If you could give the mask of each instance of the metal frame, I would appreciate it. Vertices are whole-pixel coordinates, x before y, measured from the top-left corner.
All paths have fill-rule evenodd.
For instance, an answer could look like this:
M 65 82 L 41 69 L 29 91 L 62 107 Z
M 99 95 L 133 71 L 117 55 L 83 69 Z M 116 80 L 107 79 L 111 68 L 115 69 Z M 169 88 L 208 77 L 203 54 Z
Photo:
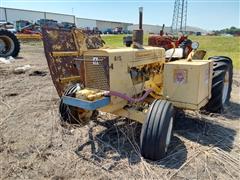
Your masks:
M 63 103 L 68 105 L 81 108 L 87 110 L 95 110 L 102 107 L 107 106 L 110 102 L 110 97 L 104 97 L 100 99 L 93 101 L 89 101 L 75 98 L 68 96 L 62 96 Z

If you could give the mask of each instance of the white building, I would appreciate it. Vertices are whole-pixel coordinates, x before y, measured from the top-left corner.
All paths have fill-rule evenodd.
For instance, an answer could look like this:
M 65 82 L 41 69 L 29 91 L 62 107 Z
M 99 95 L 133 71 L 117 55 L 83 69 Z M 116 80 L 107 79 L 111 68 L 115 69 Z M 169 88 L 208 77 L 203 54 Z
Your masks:
M 158 25 L 153 25 L 143 24 L 142 28 L 143 28 L 144 33 L 151 34 L 159 34 L 161 29 L 162 29 L 162 26 Z M 137 24 L 133 24 L 135 25 L 130 25 L 128 26 L 128 30 L 131 31 L 135 30 L 139 28 L 139 25 Z M 171 27 L 166 27 L 164 28 L 164 32 L 170 33 L 169 32 L 171 31 Z
M 136 29 L 138 29 L 138 24 L 127 23 L 123 22 L 119 22 L 100 20 L 84 18 L 79 18 L 72 15 L 56 13 L 48 12 L 37 11 L 8 8 L 6 8 L 0 7 L 0 20 L 10 22 L 16 25 L 16 21 L 21 20 L 26 20 L 34 23 L 41 19 L 50 19 L 58 21 L 59 23 L 64 22 L 66 22 L 75 23 L 77 27 L 83 28 L 87 28 L 87 27 L 91 29 L 97 26 L 99 30 L 104 32 L 105 30 L 109 29 L 113 29 L 117 27 L 121 27 L 125 30 L 129 30 L 132 31 Z M 158 25 L 153 25 L 143 24 L 143 27 L 144 33 L 148 33 L 159 34 L 159 33 L 162 28 L 162 26 Z M 200 28 L 195 27 L 187 26 L 187 31 L 190 32 L 197 32 L 206 33 L 206 31 Z M 168 33 L 171 32 L 171 27 L 165 27 L 164 32 Z

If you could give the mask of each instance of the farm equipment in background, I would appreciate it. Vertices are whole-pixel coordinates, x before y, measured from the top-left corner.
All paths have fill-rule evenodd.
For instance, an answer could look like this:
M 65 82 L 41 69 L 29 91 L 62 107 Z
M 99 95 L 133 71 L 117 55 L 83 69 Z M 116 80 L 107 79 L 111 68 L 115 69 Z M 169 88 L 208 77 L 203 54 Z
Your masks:
M 162 47 L 166 50 L 172 49 L 175 48 L 182 48 L 183 50 L 183 57 L 186 58 L 192 50 L 191 46 L 192 42 L 189 38 L 188 40 L 188 36 L 183 34 L 184 33 L 179 33 L 178 37 L 175 37 L 166 33 L 165 35 L 164 30 L 165 25 L 163 23 L 162 30 L 160 30 L 160 35 L 152 35 L 148 37 L 148 45 L 156 47 Z
M 96 27 L 95 27 L 91 29 L 90 27 L 87 27 L 83 29 L 84 33 L 86 33 L 88 35 L 99 35 L 103 33 Z
M 103 34 L 113 34 L 113 30 L 110 28 L 106 29 L 104 32 L 103 30 Z
M 14 24 L 13 24 L 9 22 L 4 21 L 0 21 L 0 27 L 1 29 L 5 29 L 13 33 L 16 33 L 17 32 L 15 28 L 14 29 Z
M 163 23 L 162 30 L 160 30 L 160 35 L 149 35 L 148 40 L 148 45 L 150 46 L 157 47 L 161 47 L 165 49 L 166 50 L 170 50 L 166 52 L 169 57 L 173 51 L 173 50 L 179 52 L 174 54 L 178 54 L 178 56 L 176 57 L 184 58 L 182 57 L 186 58 L 192 50 L 191 46 L 192 42 L 189 38 L 188 40 L 188 36 L 183 34 L 184 33 L 179 33 L 179 36 L 177 37 L 174 36 L 166 33 L 165 35 L 164 33 L 164 29 L 165 25 Z M 123 38 L 123 43 L 127 46 L 125 47 L 129 47 L 132 45 L 133 41 L 132 36 L 126 36 L 124 37 Z M 201 55 L 205 55 L 204 51 L 201 51 Z
M 15 33 L 15 29 L 12 27 L 14 27 L 12 23 L 4 22 L 0 22 L 0 57 L 8 57 L 10 56 L 15 57 L 19 54 L 20 48 L 20 43 L 18 39 L 14 33 Z
M 16 35 L 19 40 L 29 41 L 30 40 L 36 40 L 38 41 L 42 39 L 42 35 L 40 29 L 40 25 L 36 23 L 32 23 L 28 21 L 24 20 L 18 20 L 20 21 L 16 21 L 17 34 Z
M 75 23 L 67 22 L 63 22 L 59 23 L 58 21 L 51 19 L 41 19 L 36 22 L 40 25 L 40 27 L 48 26 L 46 27 L 52 28 L 56 28 L 69 29 L 76 28 L 76 27 Z
M 53 82 L 60 97 L 59 113 L 62 121 L 67 122 L 85 124 L 96 115 L 98 110 L 129 118 L 143 124 L 140 139 L 140 148 L 142 156 L 147 159 L 156 160 L 163 158 L 166 154 L 171 140 L 175 110 L 180 109 L 186 109 L 196 111 L 204 109 L 210 112 L 221 112 L 226 104 L 229 100 L 231 91 L 232 79 L 232 62 L 230 58 L 221 56 L 212 57 L 208 60 L 193 60 L 193 57 L 196 52 L 198 47 L 198 43 L 192 43 L 192 50 L 186 59 L 171 61 L 171 58 L 166 60 L 165 49 L 160 47 L 143 46 L 142 13 L 142 9 L 139 10 L 140 17 L 139 30 L 133 31 L 133 47 L 118 48 L 116 49 L 104 48 L 100 36 L 99 39 L 92 39 L 80 29 L 76 29 L 68 30 L 43 28 L 43 41 L 45 54 Z
M 39 23 L 32 23 L 28 21 L 24 20 L 22 20 L 16 21 L 17 33 L 16 35 L 19 40 L 29 41 L 30 40 L 38 40 L 36 41 L 42 40 L 42 38 L 41 27 L 46 26 L 50 28 L 58 28 L 67 29 L 71 29 L 76 27 L 74 23 L 67 22 L 63 22 L 59 23 L 57 21 L 50 19 L 41 19 L 37 21 Z
M 99 30 L 98 27 L 94 27 L 93 30 L 93 34 L 102 34 L 102 31 Z
M 123 34 L 123 28 L 121 27 L 115 27 L 113 30 L 113 34 Z
M 73 23 L 67 22 L 63 22 L 61 23 L 62 27 L 62 28 L 69 29 L 76 28 L 76 25 Z
M 45 26 L 48 26 L 50 28 L 54 28 L 58 27 L 58 21 L 51 19 L 41 19 L 37 21 L 37 25 L 38 23 L 41 27 Z

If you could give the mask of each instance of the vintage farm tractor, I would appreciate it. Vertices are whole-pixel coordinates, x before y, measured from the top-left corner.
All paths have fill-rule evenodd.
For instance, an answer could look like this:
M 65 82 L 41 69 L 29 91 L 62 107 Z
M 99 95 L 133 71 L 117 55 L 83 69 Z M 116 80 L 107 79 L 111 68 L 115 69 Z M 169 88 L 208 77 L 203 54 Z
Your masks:
M 181 32 L 178 33 L 178 37 L 164 33 L 164 29 L 165 25 L 163 24 L 162 28 L 159 35 L 150 35 L 148 38 L 148 45 L 151 46 L 158 47 L 162 47 L 166 50 L 172 49 L 177 47 L 179 52 L 181 50 L 182 55 L 184 58 L 188 58 L 187 57 L 192 50 L 191 44 L 192 46 L 192 42 L 190 39 L 189 40 L 187 35 L 185 35 Z
M 187 109 L 195 111 L 202 109 L 212 112 L 221 112 L 225 104 L 229 102 L 232 80 L 232 62 L 230 58 L 221 56 L 212 57 L 208 60 L 195 60 L 191 59 L 197 50 L 198 43 L 193 43 L 191 52 L 187 59 L 175 60 L 165 59 L 165 48 L 142 46 L 143 37 L 143 33 L 140 22 L 140 29 L 133 32 L 133 47 L 129 47 L 113 49 L 104 48 L 101 39 L 93 39 L 88 37 L 82 30 L 76 29 L 69 30 L 51 29 L 43 28 L 43 39 L 45 52 L 53 82 L 61 99 L 59 109 L 62 121 L 73 122 L 86 123 L 97 110 L 102 111 L 129 118 L 143 124 L 140 139 L 140 148 L 142 156 L 147 159 L 156 160 L 163 158 L 166 155 L 171 138 L 175 111 L 177 109 Z

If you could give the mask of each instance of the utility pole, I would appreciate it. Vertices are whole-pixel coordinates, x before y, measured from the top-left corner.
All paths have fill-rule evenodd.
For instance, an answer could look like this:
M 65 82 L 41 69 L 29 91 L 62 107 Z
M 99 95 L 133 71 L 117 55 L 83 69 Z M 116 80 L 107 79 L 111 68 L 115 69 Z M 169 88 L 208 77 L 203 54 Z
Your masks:
M 171 33 L 186 32 L 187 13 L 187 0 L 175 0 L 174 7 L 172 22 L 171 30 L 173 32 Z

